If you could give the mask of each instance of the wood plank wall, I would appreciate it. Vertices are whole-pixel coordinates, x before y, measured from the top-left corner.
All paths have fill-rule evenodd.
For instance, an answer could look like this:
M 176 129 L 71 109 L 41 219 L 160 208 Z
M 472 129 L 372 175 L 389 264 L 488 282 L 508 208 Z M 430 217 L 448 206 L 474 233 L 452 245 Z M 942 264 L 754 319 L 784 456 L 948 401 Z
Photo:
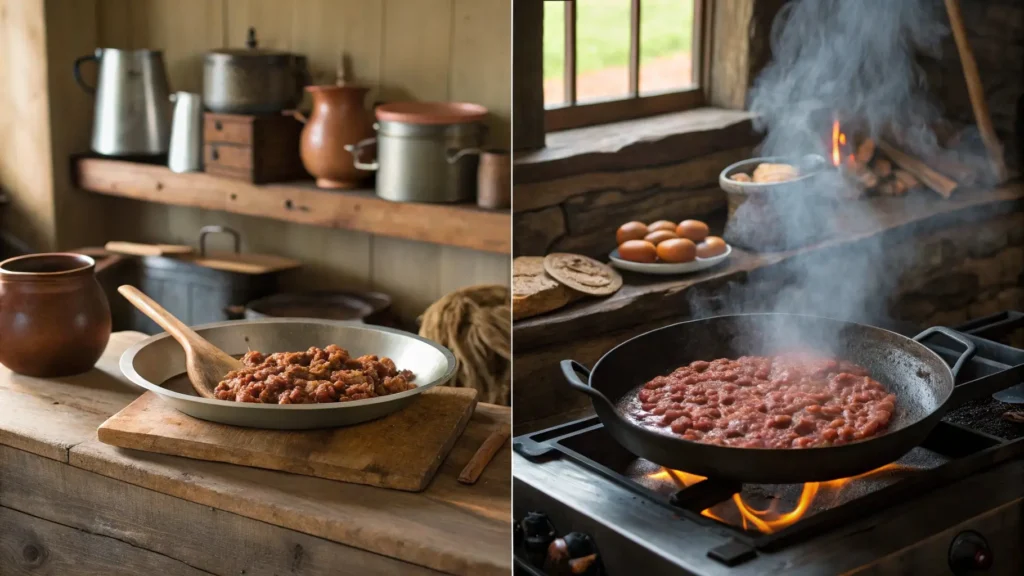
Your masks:
M 510 91 L 510 0 L 96 0 L 97 43 L 102 47 L 163 49 L 172 89 L 201 92 L 203 52 L 215 48 L 244 46 L 248 26 L 255 26 L 260 46 L 306 54 L 316 82 L 331 82 L 339 54 L 344 50 L 351 58 L 354 79 L 373 88 L 366 102 L 402 99 L 475 101 L 491 109 L 491 146 L 509 147 Z M 201 225 L 216 224 L 231 226 L 242 233 L 246 250 L 286 255 L 304 261 L 304 268 L 291 277 L 289 289 L 373 288 L 393 295 L 398 313 L 411 320 L 430 304 L 455 288 L 477 283 L 509 283 L 510 259 L 505 256 L 346 231 L 315 228 L 196 209 L 150 205 L 121 200 L 115 217 L 107 219 L 107 236 L 120 239 L 193 243 Z
M 21 240 L 44 249 L 53 248 L 56 223 L 54 213 L 53 181 L 50 169 L 49 103 L 47 85 L 46 53 L 45 19 L 42 1 L 0 0 L 0 186 L 10 193 L 11 204 L 4 207 L 4 227 Z

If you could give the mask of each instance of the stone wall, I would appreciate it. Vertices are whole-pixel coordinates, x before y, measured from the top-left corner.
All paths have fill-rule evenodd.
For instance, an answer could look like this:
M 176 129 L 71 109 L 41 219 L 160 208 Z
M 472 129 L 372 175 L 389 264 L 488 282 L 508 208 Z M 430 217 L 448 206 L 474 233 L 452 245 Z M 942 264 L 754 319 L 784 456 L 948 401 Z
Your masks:
M 937 228 L 893 231 L 832 248 L 823 248 L 778 265 L 755 270 L 740 280 L 704 291 L 697 287 L 692 298 L 691 315 L 697 317 L 713 314 L 767 311 L 802 313 L 835 317 L 881 325 L 899 324 L 956 326 L 966 321 L 1006 310 L 1024 310 L 1024 212 L 1012 212 Z
M 573 134 L 549 135 L 549 150 L 517 160 L 514 175 L 513 226 L 513 256 L 540 255 L 561 251 L 578 253 L 604 259 L 615 246 L 615 232 L 621 224 L 634 220 L 649 222 L 664 219 L 679 221 L 690 218 L 708 221 L 720 233 L 726 210 L 726 197 L 718 185 L 719 174 L 728 165 L 751 157 L 760 136 L 752 130 L 749 113 L 700 109 L 673 115 L 668 119 L 654 118 L 578 130 Z M 678 124 L 678 132 L 670 133 L 665 125 Z M 593 139 L 584 137 L 588 131 L 595 133 Z

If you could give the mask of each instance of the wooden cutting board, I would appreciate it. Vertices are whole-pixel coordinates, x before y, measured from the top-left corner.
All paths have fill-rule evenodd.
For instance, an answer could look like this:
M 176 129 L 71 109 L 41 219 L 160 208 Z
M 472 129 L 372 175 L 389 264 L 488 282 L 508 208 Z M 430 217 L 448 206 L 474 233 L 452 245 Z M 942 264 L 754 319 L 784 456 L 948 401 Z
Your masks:
M 230 272 L 256 275 L 293 269 L 302 265 L 298 260 L 272 255 L 210 250 L 203 254 L 186 245 L 152 244 L 112 241 L 105 244 L 105 249 L 113 253 L 141 256 L 159 256 L 176 258 L 209 268 Z
M 343 428 L 307 431 L 260 430 L 230 426 L 195 419 L 173 409 L 152 392 L 147 392 L 102 424 L 97 431 L 99 441 L 118 447 L 282 471 L 334 480 L 408 491 L 424 490 L 465 428 L 476 406 L 476 389 L 436 387 L 421 394 L 419 399 L 406 408 L 378 420 Z
M 105 244 L 104 248 L 109 251 L 120 254 L 143 256 L 160 256 L 171 255 L 190 254 L 195 251 L 191 246 L 167 244 L 148 244 L 117 241 L 110 241 Z

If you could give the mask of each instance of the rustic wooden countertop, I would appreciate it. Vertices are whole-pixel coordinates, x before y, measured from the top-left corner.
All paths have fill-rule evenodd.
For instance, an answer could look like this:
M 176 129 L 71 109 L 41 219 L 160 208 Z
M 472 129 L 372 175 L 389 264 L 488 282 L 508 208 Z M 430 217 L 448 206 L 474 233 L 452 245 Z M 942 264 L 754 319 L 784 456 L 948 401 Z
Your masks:
M 679 276 L 653 276 L 624 272 L 624 285 L 616 294 L 604 299 L 588 298 L 549 314 L 515 322 L 513 332 L 517 355 L 524 352 L 671 317 L 677 317 L 687 309 L 687 289 L 703 284 L 710 285 L 716 282 L 725 282 L 757 269 L 778 264 L 808 252 L 846 246 L 882 233 L 918 230 L 920 226 L 938 226 L 971 218 L 1019 209 L 1024 201 L 1024 182 L 1017 181 L 989 190 L 959 190 L 949 199 L 942 199 L 929 191 L 919 191 L 903 197 L 878 197 L 850 204 L 851 211 L 864 216 L 847 218 L 842 229 L 832 240 L 791 251 L 771 253 L 754 253 L 736 247 L 726 263 L 694 274 Z
M 509 574 L 511 570 L 511 450 L 500 451 L 475 486 L 458 484 L 458 474 L 493 428 L 510 423 L 510 409 L 482 403 L 428 489 L 421 493 L 407 493 L 252 468 L 114 448 L 96 440 L 96 427 L 142 393 L 122 376 L 117 363 L 123 351 L 146 336 L 136 332 L 116 332 L 95 369 L 80 376 L 45 380 L 16 375 L 0 365 L 0 565 L 36 569 L 49 562 L 49 573 L 62 573 L 73 565 L 88 573 L 121 574 L 157 573 L 176 574 L 336 574 L 342 572 L 364 574 Z

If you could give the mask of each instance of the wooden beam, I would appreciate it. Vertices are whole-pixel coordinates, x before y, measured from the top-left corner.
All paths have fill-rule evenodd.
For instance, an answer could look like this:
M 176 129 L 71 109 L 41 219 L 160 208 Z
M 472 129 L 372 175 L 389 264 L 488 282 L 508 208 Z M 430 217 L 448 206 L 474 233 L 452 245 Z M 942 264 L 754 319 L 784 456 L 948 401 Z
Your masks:
M 632 0 L 631 4 L 630 23 L 630 43 L 629 66 L 629 96 L 634 97 L 639 96 L 639 87 L 641 48 L 640 43 L 641 25 L 640 21 L 641 13 L 641 0 Z
M 485 210 L 468 205 L 396 203 L 383 200 L 370 191 L 326 191 L 314 187 L 311 182 L 260 186 L 201 173 L 176 174 L 163 166 L 94 158 L 82 158 L 75 163 L 78 186 L 91 192 L 168 205 L 189 206 L 325 227 L 354 230 L 379 235 L 499 253 L 510 253 L 510 216 L 507 210 Z
M 518 151 L 539 149 L 545 147 L 543 78 L 543 21 L 544 1 L 519 1 L 513 3 L 513 96 L 514 110 L 512 122 L 513 128 L 513 148 Z
M 576 92 L 577 86 L 577 14 L 575 0 L 567 0 L 564 6 L 564 68 L 563 72 L 564 80 L 564 104 L 571 106 L 577 102 L 577 96 Z
M 739 1 L 714 3 L 711 26 L 712 32 L 708 95 L 708 103 L 713 106 L 732 109 L 745 109 L 749 90 L 760 71 L 770 59 L 770 46 L 769 42 L 771 26 L 786 0 L 745 0 Z

